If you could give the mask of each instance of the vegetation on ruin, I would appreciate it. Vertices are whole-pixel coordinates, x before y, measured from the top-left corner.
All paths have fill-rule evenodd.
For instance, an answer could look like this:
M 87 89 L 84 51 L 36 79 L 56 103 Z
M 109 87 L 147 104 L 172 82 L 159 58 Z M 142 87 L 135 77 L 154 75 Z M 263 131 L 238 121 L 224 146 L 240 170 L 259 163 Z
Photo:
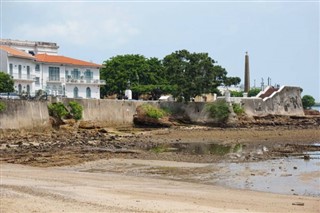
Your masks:
M 145 104 L 141 105 L 142 110 L 144 111 L 145 115 L 151 118 L 159 119 L 162 118 L 168 114 L 165 110 L 159 108 L 149 104 Z
M 223 100 L 219 100 L 212 103 L 207 103 L 206 105 L 206 109 L 209 113 L 211 118 L 215 119 L 218 123 L 219 122 L 223 123 L 227 121 L 228 117 L 230 112 L 229 111 L 228 104 Z
M 70 101 L 69 104 L 68 104 L 71 109 L 70 112 L 71 116 L 76 120 L 80 120 L 82 118 L 83 108 L 78 102 L 74 101 Z
M 60 119 L 60 120 L 66 118 L 72 118 L 76 120 L 80 120 L 82 117 L 83 108 L 79 103 L 74 101 L 70 101 L 68 105 L 70 109 L 70 110 L 62 103 L 61 102 L 49 104 L 48 107 L 50 117 L 51 116 Z
M 236 115 L 240 115 L 244 114 L 245 111 L 244 110 L 241 105 L 242 104 L 233 103 L 232 105 L 234 113 L 238 114 Z
M 4 102 L 0 102 L 0 112 L 2 112 L 6 110 L 6 104 Z
M 48 105 L 49 115 L 56 118 L 63 119 L 66 115 L 70 114 L 69 113 L 65 106 L 63 105 L 65 104 L 58 102 L 60 103 L 53 103 Z

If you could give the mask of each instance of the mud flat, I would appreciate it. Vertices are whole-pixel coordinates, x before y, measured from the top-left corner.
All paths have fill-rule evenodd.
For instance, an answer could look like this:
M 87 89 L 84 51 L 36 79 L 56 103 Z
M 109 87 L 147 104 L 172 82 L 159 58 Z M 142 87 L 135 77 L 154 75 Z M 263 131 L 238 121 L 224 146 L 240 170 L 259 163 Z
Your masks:
M 320 130 L 317 126 L 311 128 L 299 127 L 266 127 L 226 129 L 195 126 L 163 129 L 137 129 L 133 127 L 88 129 L 56 130 L 38 133 L 30 132 L 2 132 L 0 139 L 1 212 L 320 212 L 319 183 L 319 160 L 309 152 L 319 152 Z M 269 177 L 278 178 L 280 184 L 291 183 L 281 191 L 257 192 L 266 191 L 263 187 L 272 189 L 276 186 L 267 181 Z M 304 182 L 317 191 L 304 194 L 302 190 Z M 312 169 L 304 171 L 303 166 L 312 163 Z M 262 188 L 257 185 L 263 181 Z M 239 187 L 243 182 L 245 187 Z M 301 184 L 295 187 L 295 183 Z M 293 156 L 296 161 L 292 161 Z
M 75 171 L 71 168 L 39 168 L 27 166 L 8 164 L 1 164 L 1 212 L 319 212 L 319 198 L 275 194 L 256 192 L 245 190 L 226 189 L 221 187 L 202 184 L 145 177 L 138 177 L 109 173 L 103 173 L 81 172 Z

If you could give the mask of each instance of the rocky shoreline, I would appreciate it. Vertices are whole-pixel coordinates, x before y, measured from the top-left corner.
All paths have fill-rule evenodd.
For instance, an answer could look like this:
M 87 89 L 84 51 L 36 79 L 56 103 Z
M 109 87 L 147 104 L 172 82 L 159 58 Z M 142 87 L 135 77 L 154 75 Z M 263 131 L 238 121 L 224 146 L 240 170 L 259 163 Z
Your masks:
M 93 160 L 115 158 L 130 158 L 177 161 L 196 162 L 217 162 L 222 160 L 243 161 L 265 160 L 274 157 L 285 156 L 291 153 L 307 151 L 310 147 L 304 145 L 320 142 L 320 117 L 315 116 L 303 117 L 273 117 L 256 118 L 252 121 L 242 120 L 243 127 L 231 128 L 224 128 L 203 126 L 185 125 L 174 126 L 170 128 L 148 128 L 124 127 L 110 128 L 97 126 L 89 122 L 83 122 L 77 123 L 69 121 L 59 129 L 49 129 L 40 131 L 10 130 L 0 132 L 0 148 L 1 162 L 22 164 L 45 167 L 71 165 Z M 225 155 L 206 153 L 195 154 L 183 152 L 176 152 L 173 145 L 178 146 L 192 143 L 213 144 L 228 146 L 240 145 L 246 147 L 247 153 L 239 155 L 232 153 Z M 267 148 L 268 152 L 257 153 L 257 147 L 259 151 Z

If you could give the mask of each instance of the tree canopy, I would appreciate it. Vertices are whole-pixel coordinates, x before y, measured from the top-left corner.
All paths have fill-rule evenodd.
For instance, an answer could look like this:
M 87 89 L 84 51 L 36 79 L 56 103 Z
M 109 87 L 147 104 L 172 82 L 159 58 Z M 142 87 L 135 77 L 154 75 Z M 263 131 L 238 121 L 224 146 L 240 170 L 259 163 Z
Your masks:
M 227 86 L 236 85 L 240 83 L 240 78 L 236 77 L 227 77 L 227 72 L 223 67 L 216 65 L 214 60 L 206 53 L 191 53 L 186 50 L 180 50 L 168 55 L 162 60 L 155 58 L 146 58 L 141 55 L 119 55 L 111 58 L 105 61 L 101 70 L 101 78 L 106 80 L 106 85 L 101 90 L 101 96 L 117 94 L 123 95 L 128 86 L 128 82 L 130 82 L 130 87 L 133 92 L 133 97 L 137 97 L 137 94 L 150 94 L 154 98 L 159 98 L 161 94 L 171 94 L 179 100 L 189 101 L 196 96 L 206 93 L 218 92 L 217 87 L 223 84 Z
M 0 92 L 13 92 L 14 90 L 14 82 L 11 76 L 8 74 L 4 72 L 0 71 Z
M 302 104 L 304 109 L 309 109 L 313 106 L 315 105 L 315 99 L 310 95 L 304 95 L 302 98 Z
M 253 97 L 257 95 L 261 92 L 261 89 L 259 88 L 251 88 L 248 93 L 248 97 Z
M 148 59 L 141 55 L 118 55 L 104 62 L 103 67 L 101 70 L 101 78 L 106 80 L 106 85 L 101 92 L 103 96 L 106 95 L 118 94 L 123 95 L 125 90 L 127 89 L 129 83 L 132 90 L 137 93 L 150 92 L 157 89 L 163 82 L 162 74 L 163 68 L 161 61 L 156 58 L 152 58 Z
M 175 85 L 176 89 L 171 94 L 179 100 L 190 101 L 190 99 L 202 94 L 216 92 L 218 86 L 222 84 L 229 85 L 236 84 L 240 83 L 240 78 L 236 77 L 232 78 L 227 78 L 227 71 L 222 67 L 218 65 L 215 65 L 215 61 L 206 53 L 191 53 L 186 50 L 181 50 L 173 53 L 167 56 L 163 60 L 163 62 L 165 77 L 171 85 Z

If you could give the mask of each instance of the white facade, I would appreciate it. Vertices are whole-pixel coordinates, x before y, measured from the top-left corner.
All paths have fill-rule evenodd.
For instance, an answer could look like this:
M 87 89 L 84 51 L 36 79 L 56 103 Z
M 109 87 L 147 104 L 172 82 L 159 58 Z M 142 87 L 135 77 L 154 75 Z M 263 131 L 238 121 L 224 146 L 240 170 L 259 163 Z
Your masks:
M 91 98 L 100 99 L 100 85 L 104 85 L 106 81 L 100 80 L 100 74 L 98 68 L 76 66 L 70 65 L 43 63 L 36 63 L 36 67 L 35 71 L 36 79 L 35 86 L 36 90 L 41 89 L 45 90 L 49 95 L 58 96 L 65 96 L 71 98 Z
M 54 55 L 58 55 L 58 51 L 59 45 L 58 47 L 56 43 L 49 42 L 31 41 L 25 41 L 6 39 L 0 39 L 0 45 L 4 45 L 20 50 L 33 55 L 46 53 L 47 54 Z
M 40 58 L 36 55 L 35 57 L 30 54 L 26 54 L 26 50 L 25 52 L 9 46 L 0 46 L 0 57 L 1 61 L 0 66 L 1 70 L 11 75 L 14 80 L 14 88 L 17 93 L 26 93 L 32 96 L 34 96 L 38 90 L 42 90 L 46 91 L 48 95 L 58 96 L 62 96 L 70 98 L 91 98 L 100 99 L 100 86 L 105 84 L 105 80 L 100 80 L 100 70 L 99 72 L 100 65 L 75 59 L 65 57 L 52 54 L 47 60 L 46 57 Z M 55 60 L 55 62 L 50 62 L 50 60 Z
M 14 88 L 16 92 L 20 94 L 23 93 L 27 93 L 31 94 L 34 93 L 35 89 L 34 81 L 35 73 L 34 57 L 30 56 L 29 58 L 25 57 L 12 56 L 5 51 L 1 49 L 0 48 L 1 58 L 1 71 L 5 71 L 4 72 L 9 74 L 13 78 L 14 82 Z
M 33 94 L 35 90 L 35 86 L 34 81 L 35 73 L 34 69 L 35 65 L 33 60 L 27 59 L 17 58 L 13 57 L 9 57 L 8 64 L 9 68 L 7 72 L 12 76 L 13 76 L 14 82 L 14 88 L 16 92 L 20 94 L 23 93 Z

